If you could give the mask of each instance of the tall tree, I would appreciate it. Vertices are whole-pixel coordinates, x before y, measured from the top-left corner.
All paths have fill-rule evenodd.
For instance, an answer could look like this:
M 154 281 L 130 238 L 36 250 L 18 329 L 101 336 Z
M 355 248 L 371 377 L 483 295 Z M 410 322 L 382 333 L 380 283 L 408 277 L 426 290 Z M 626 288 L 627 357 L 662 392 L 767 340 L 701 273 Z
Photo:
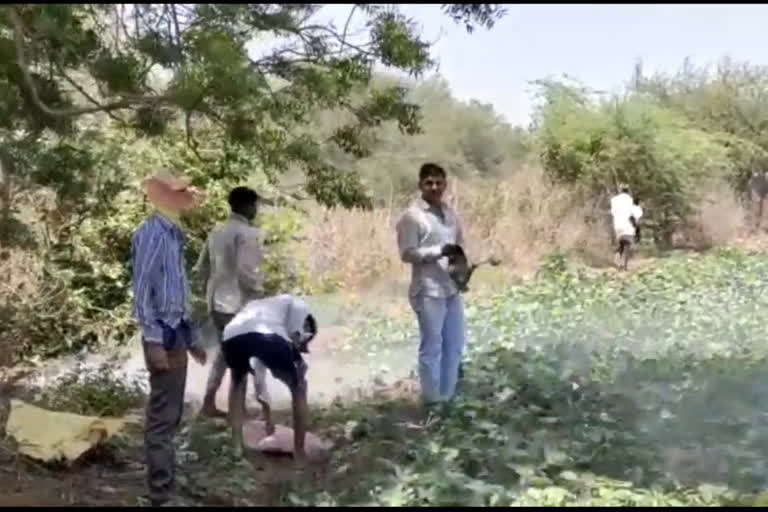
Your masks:
M 8 4 L 0 9 L 0 155 L 9 155 L 31 145 L 76 135 L 94 115 L 153 136 L 163 135 L 171 126 L 182 126 L 188 143 L 201 159 L 223 167 L 245 154 L 275 177 L 290 165 L 299 165 L 306 173 L 306 190 L 322 203 L 369 207 L 371 201 L 355 173 L 334 167 L 320 156 L 321 142 L 303 127 L 317 109 L 342 108 L 351 114 L 349 122 L 335 130 L 330 139 L 344 151 L 359 156 L 367 154 L 363 133 L 386 120 L 396 120 L 403 133 L 419 132 L 419 108 L 405 100 L 405 90 L 397 85 L 370 91 L 362 101 L 351 102 L 352 91 L 365 90 L 376 62 L 417 76 L 433 66 L 428 43 L 421 39 L 416 24 L 392 5 L 354 4 L 343 27 L 317 22 L 318 4 Z M 443 11 L 471 31 L 478 25 L 490 28 L 506 12 L 497 4 L 443 4 Z M 358 16 L 364 18 L 365 34 L 351 34 L 351 21 Z M 56 179 L 65 180 L 72 163 L 70 158 L 59 164 Z M 2 170 L 24 178 L 21 164 Z M 87 153 L 77 159 L 81 168 L 89 161 Z M 200 142 L 196 132 L 206 129 L 206 142 Z

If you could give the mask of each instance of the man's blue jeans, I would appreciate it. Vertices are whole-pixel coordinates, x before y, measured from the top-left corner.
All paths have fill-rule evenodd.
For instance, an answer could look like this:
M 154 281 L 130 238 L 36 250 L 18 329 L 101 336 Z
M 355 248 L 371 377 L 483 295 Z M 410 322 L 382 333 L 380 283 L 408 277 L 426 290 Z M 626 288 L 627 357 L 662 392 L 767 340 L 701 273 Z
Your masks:
M 458 378 L 458 371 L 465 344 L 465 323 L 462 297 L 457 294 L 447 298 L 440 298 L 417 295 L 410 298 L 411 305 L 417 317 L 420 329 L 419 364 L 419 373 L 423 398 L 426 403 L 445 401 L 451 399 L 455 392 Z

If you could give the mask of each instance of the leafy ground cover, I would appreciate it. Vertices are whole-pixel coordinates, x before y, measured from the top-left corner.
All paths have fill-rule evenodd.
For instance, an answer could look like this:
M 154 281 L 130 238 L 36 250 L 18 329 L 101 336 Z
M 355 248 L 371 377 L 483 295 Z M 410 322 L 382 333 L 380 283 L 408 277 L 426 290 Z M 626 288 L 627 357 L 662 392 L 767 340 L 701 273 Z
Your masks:
M 354 401 L 338 401 L 312 414 L 312 430 L 334 441 L 336 447 L 329 463 L 296 471 L 289 461 L 255 457 L 235 463 L 230 457 L 226 425 L 214 422 L 187 421 L 179 440 L 181 491 L 189 503 L 257 505 L 666 505 L 700 505 L 761 504 L 768 473 L 764 462 L 768 459 L 768 364 L 762 312 L 768 307 L 768 260 L 760 255 L 722 250 L 704 255 L 673 255 L 625 275 L 568 268 L 563 259 L 553 257 L 534 281 L 513 286 L 491 297 L 467 297 L 471 342 L 459 399 L 439 411 L 425 412 L 414 398 L 418 386 L 411 378 L 381 389 L 368 389 Z M 142 477 L 139 432 L 115 442 L 117 464 L 98 470 L 101 488 L 113 489 L 111 496 L 90 488 L 89 498 L 76 502 L 135 504 Z M 413 319 L 404 315 L 400 321 L 370 319 L 354 343 L 376 348 L 372 356 L 380 366 L 389 354 L 412 353 Z
M 352 471 L 361 482 L 352 487 L 340 477 L 324 482 L 327 503 L 429 504 L 658 505 L 752 503 L 766 483 L 766 444 L 768 433 L 764 403 L 768 403 L 766 349 L 762 311 L 768 306 L 764 291 L 768 285 L 768 263 L 763 256 L 723 251 L 703 256 L 677 255 L 627 276 L 569 270 L 555 258 L 534 282 L 511 287 L 503 294 L 469 305 L 471 344 L 461 398 L 436 416 L 409 427 L 404 406 L 385 403 L 346 412 L 346 438 L 337 454 L 339 468 L 361 452 L 367 468 Z M 303 503 L 318 502 L 318 494 L 306 493 Z M 351 442 L 350 427 L 357 428 L 360 439 Z

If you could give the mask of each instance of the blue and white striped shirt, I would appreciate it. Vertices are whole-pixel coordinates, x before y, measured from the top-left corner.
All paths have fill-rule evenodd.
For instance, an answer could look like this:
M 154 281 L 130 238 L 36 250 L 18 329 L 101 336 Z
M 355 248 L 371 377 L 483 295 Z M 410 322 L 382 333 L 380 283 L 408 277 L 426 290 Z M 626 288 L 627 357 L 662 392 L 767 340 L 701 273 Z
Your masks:
M 191 332 L 185 329 L 177 331 L 190 333 L 184 340 L 188 346 L 195 343 L 193 323 L 187 317 L 187 305 L 190 291 L 184 264 L 184 236 L 180 228 L 167 218 L 159 214 L 154 214 L 143 222 L 133 236 L 131 256 L 134 281 L 134 314 L 139 324 L 145 343 L 164 343 L 164 328 L 176 331 L 183 321 L 192 328 Z

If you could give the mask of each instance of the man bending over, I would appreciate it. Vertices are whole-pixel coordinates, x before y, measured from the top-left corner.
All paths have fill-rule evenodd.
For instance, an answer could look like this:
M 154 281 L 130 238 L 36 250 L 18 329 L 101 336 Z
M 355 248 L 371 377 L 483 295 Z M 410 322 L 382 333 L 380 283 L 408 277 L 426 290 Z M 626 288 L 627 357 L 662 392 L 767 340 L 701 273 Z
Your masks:
M 307 366 L 301 354 L 308 353 L 308 344 L 317 334 L 317 323 L 302 300 L 287 294 L 267 298 L 252 300 L 228 323 L 223 332 L 222 352 L 231 374 L 231 386 L 229 398 L 229 415 L 235 456 L 241 457 L 244 449 L 242 430 L 245 408 L 245 397 L 248 372 L 254 375 L 255 379 L 263 381 L 267 367 L 274 377 L 286 384 L 291 392 L 294 434 L 294 457 L 298 462 L 306 459 L 304 444 L 308 415 L 306 374 Z M 264 410 L 267 434 L 274 434 L 274 426 L 268 407 Z M 259 400 L 263 408 L 266 401 L 262 396 Z M 252 358 L 257 360 L 255 364 L 251 364 Z

